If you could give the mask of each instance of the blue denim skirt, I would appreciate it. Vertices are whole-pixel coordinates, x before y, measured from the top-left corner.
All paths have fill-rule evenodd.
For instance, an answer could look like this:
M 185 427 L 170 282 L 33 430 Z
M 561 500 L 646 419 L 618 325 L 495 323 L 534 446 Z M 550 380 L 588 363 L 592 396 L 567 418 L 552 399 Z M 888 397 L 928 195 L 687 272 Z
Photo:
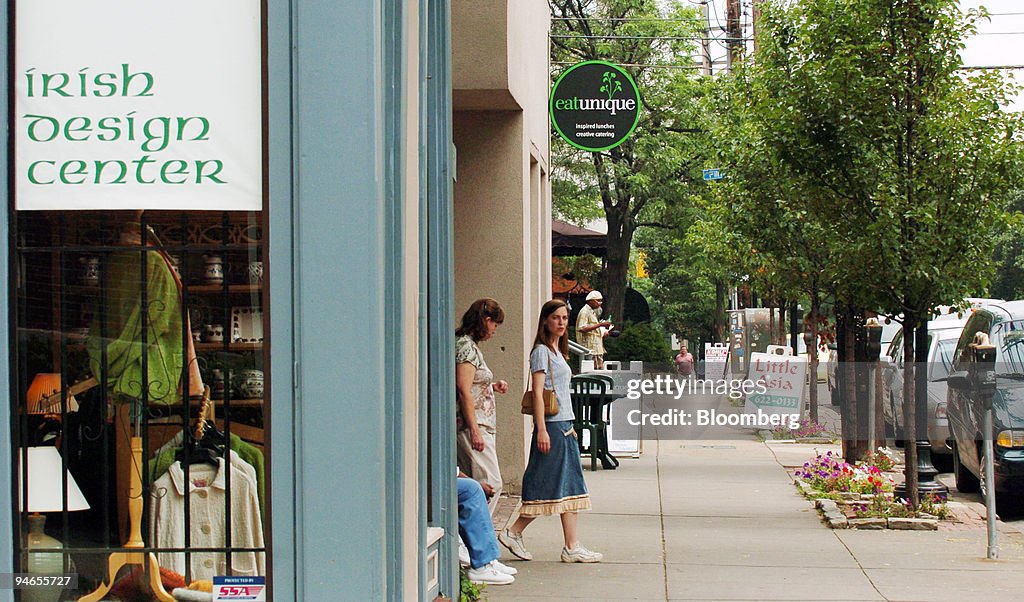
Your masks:
M 542 454 L 537 450 L 535 430 L 531 442 L 529 460 L 523 478 L 521 516 L 538 516 L 590 510 L 591 504 L 583 476 L 580 458 L 580 452 L 572 421 L 553 421 L 545 423 L 551 443 L 549 454 Z

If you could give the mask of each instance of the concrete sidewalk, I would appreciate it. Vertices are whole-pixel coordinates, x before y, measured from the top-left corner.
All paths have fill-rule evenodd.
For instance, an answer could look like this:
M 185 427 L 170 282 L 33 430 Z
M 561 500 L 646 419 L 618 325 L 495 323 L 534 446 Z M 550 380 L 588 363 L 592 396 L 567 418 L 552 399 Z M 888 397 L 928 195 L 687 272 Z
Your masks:
M 502 560 L 520 570 L 514 585 L 486 587 L 485 595 L 488 600 L 913 600 L 1019 599 L 1024 589 L 1024 534 L 1004 528 L 1000 534 L 1000 561 L 985 561 L 986 537 L 984 527 L 952 531 L 833 531 L 824 526 L 809 502 L 797 494 L 785 467 L 801 465 L 819 450 L 838 449 L 834 446 L 762 443 L 751 440 L 645 442 L 645 452 L 640 459 L 623 458 L 618 470 L 585 472 L 595 510 L 580 516 L 581 543 L 604 554 L 603 563 L 567 565 L 558 561 L 563 539 L 557 517 L 538 519 L 525 533 L 526 548 L 534 554 L 533 562 L 518 561 L 502 548 Z

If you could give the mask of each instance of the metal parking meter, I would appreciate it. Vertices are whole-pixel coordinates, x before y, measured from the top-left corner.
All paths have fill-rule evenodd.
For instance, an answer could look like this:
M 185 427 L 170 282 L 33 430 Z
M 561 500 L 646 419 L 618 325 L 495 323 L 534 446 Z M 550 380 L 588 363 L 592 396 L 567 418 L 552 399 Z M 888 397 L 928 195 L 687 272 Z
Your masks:
M 978 332 L 974 342 L 968 347 L 973 350 L 974 360 L 970 365 L 970 376 L 973 388 L 982 402 L 984 410 L 983 419 L 984 484 L 985 488 L 986 519 L 988 535 L 987 559 L 998 559 L 998 549 L 997 545 L 994 474 L 993 411 L 992 399 L 996 389 L 995 361 L 996 349 L 989 342 L 987 334 Z

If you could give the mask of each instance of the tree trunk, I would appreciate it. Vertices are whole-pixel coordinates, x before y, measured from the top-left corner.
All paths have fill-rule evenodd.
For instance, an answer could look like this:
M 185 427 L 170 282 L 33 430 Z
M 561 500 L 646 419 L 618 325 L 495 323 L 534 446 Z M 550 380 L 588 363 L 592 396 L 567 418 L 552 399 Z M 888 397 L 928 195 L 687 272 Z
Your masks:
M 726 298 L 728 289 L 724 280 L 718 277 L 715 281 L 715 313 L 712 321 L 714 342 L 722 343 L 726 343 L 725 334 L 727 321 L 726 310 Z
M 786 303 L 780 300 L 779 305 L 778 335 L 778 337 L 776 344 L 781 345 L 785 345 L 786 333 L 785 321 L 786 319 Z
M 843 417 L 844 421 L 843 429 L 847 452 L 844 456 L 848 462 L 853 463 L 861 459 L 864 454 L 861 443 L 863 438 L 859 428 L 861 415 L 858 391 L 857 360 L 858 332 L 862 325 L 862 314 L 858 309 L 846 306 L 845 332 L 846 362 L 844 367 L 843 398 L 844 406 L 847 410 Z
M 608 227 L 604 279 L 604 315 L 611 315 L 614 321 L 621 323 L 625 320 L 624 302 L 628 279 L 629 258 L 633 235 L 636 228 L 633 217 L 629 211 L 629 203 L 612 198 L 620 191 L 603 191 L 604 205 Z M 603 164 L 595 158 L 595 168 L 603 170 Z
M 820 306 L 818 300 L 817 291 L 812 289 L 811 302 L 811 309 L 809 319 L 812 344 L 808 350 L 810 359 L 809 364 L 809 396 L 810 418 L 812 423 L 818 423 L 818 386 L 817 377 L 818 355 L 817 343 L 818 337 L 818 327 L 817 320 Z
M 903 436 L 905 444 L 905 490 L 910 504 L 916 508 L 918 496 L 917 451 L 916 440 L 917 436 L 916 427 L 915 378 L 915 335 L 918 319 L 916 312 L 904 312 L 903 335 L 903 419 L 904 429 Z

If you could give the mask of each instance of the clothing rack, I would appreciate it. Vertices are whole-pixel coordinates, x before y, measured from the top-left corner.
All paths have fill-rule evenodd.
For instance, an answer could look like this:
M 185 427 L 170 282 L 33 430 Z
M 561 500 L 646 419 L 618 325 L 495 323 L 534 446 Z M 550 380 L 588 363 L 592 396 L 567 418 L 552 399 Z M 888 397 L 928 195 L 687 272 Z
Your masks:
M 148 584 L 155 598 L 161 602 L 174 602 L 174 597 L 164 589 L 160 576 L 160 567 L 155 553 L 135 552 L 112 552 L 108 558 L 108 579 L 91 593 L 79 598 L 79 602 L 96 602 L 103 599 L 115 582 L 116 576 L 120 569 L 127 565 L 149 566 Z M 129 498 L 129 515 L 130 521 L 129 540 L 121 547 L 129 549 L 145 547 L 141 532 L 143 501 L 141 476 L 142 458 L 142 437 L 134 434 L 131 439 L 132 467 Z M 210 386 L 205 386 L 204 392 L 195 430 L 196 441 L 201 440 L 207 427 L 207 419 L 212 408 L 211 393 Z

